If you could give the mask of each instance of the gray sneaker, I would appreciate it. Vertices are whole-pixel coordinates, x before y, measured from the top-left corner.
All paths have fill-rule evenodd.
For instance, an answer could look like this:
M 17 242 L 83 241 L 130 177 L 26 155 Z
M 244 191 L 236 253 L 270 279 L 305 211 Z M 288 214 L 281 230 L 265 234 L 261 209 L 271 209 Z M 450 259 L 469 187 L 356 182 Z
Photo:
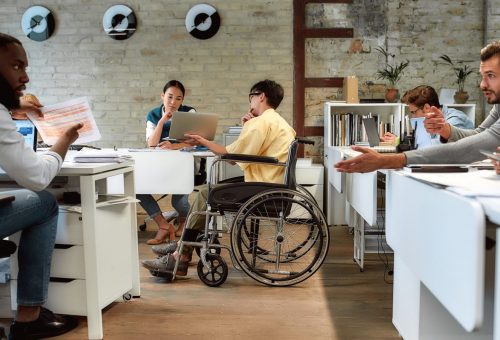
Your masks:
M 170 274 L 173 273 L 173 268 L 174 270 L 176 259 L 170 254 L 157 258 L 153 260 L 146 260 L 142 261 L 142 265 L 149 270 L 150 270 L 153 276 L 162 276 L 166 274 Z M 179 262 L 176 274 L 178 276 L 186 276 L 188 268 L 188 262 Z
M 152 246 L 152 252 L 156 254 L 162 256 L 173 253 L 177 250 L 178 245 L 176 240 L 174 240 L 163 244 L 157 245 Z

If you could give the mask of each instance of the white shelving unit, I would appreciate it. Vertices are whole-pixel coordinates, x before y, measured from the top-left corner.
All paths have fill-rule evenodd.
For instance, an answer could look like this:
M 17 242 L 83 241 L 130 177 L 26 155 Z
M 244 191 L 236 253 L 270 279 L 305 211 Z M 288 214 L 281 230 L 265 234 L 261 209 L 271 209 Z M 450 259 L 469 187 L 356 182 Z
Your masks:
M 388 122 L 392 119 L 394 123 L 394 133 L 399 136 L 405 131 L 404 120 L 405 109 L 403 104 L 397 103 L 352 104 L 332 102 L 326 102 L 324 106 L 324 160 L 326 179 L 326 197 L 325 211 L 329 224 L 340 225 L 347 225 L 354 230 L 354 246 L 353 257 L 363 271 L 364 265 L 364 252 L 377 252 L 380 241 L 385 246 L 385 236 L 379 232 L 375 235 L 370 232 L 376 228 L 380 229 L 380 225 L 377 221 L 377 172 L 362 174 L 345 174 L 334 171 L 332 166 L 338 161 L 352 156 L 349 146 L 339 146 L 334 144 L 334 116 L 340 114 L 351 113 L 355 115 L 377 115 L 381 121 Z M 367 224 L 371 228 L 365 228 Z
M 475 126 L 475 120 L 476 104 L 474 103 L 468 103 L 464 104 L 449 104 L 443 105 L 443 106 L 456 109 L 461 111 L 465 113 L 474 124 Z

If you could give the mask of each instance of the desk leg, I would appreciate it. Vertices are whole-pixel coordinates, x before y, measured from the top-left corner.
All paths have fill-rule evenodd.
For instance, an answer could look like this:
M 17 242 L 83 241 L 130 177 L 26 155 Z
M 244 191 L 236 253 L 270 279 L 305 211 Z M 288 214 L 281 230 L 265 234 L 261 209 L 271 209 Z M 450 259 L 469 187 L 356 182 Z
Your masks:
M 138 246 L 137 225 L 137 221 L 136 204 L 129 204 L 130 218 L 130 222 L 131 242 L 130 246 L 131 252 L 131 265 L 132 285 L 132 289 L 129 293 L 134 297 L 140 297 L 140 282 L 139 265 Z M 134 178 L 134 173 L 132 171 L 124 174 L 124 192 L 126 196 L 135 197 Z
M 89 339 L 103 339 L 102 315 L 99 302 L 98 271 L 98 263 L 97 254 L 98 254 L 96 234 L 97 223 L 96 214 L 95 189 L 95 182 L 92 176 L 80 176 L 80 182 L 82 217 L 82 221 L 84 244 L 84 257 L 86 276 L 87 319 L 88 327 L 88 333 Z

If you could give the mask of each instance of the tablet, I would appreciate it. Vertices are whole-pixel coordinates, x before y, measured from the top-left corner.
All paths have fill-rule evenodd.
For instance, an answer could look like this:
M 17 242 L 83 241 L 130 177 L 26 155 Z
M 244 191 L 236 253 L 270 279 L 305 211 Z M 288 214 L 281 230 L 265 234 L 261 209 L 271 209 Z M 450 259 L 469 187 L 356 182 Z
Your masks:
M 191 112 L 174 112 L 172 117 L 169 135 L 169 139 L 182 140 L 187 138 L 184 134 L 194 134 L 199 135 L 206 139 L 211 141 L 214 139 L 216 132 L 218 120 L 218 115 L 214 114 Z

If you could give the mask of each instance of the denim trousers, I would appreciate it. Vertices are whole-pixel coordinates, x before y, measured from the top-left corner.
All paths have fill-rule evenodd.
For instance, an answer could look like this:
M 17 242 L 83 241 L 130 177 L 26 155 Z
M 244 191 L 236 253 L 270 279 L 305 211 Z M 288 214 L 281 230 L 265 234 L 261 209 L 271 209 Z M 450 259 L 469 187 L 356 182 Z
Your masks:
M 17 232 L 22 231 L 18 247 L 18 258 L 19 268 L 17 290 L 17 304 L 23 306 L 41 306 L 47 301 L 48 286 L 50 277 L 50 266 L 57 228 L 58 206 L 54 196 L 46 191 L 36 192 L 24 189 L 5 192 L 1 195 L 14 195 L 16 199 L 12 202 L 0 207 L 0 238 L 4 238 Z
M 152 195 L 146 194 L 137 194 L 136 197 L 140 202 L 140 204 L 149 216 L 149 217 L 153 218 L 158 215 L 161 214 L 161 210 L 157 202 Z M 178 213 L 180 217 L 187 217 L 190 207 L 188 199 L 190 195 L 172 195 L 171 202 L 172 206 Z

